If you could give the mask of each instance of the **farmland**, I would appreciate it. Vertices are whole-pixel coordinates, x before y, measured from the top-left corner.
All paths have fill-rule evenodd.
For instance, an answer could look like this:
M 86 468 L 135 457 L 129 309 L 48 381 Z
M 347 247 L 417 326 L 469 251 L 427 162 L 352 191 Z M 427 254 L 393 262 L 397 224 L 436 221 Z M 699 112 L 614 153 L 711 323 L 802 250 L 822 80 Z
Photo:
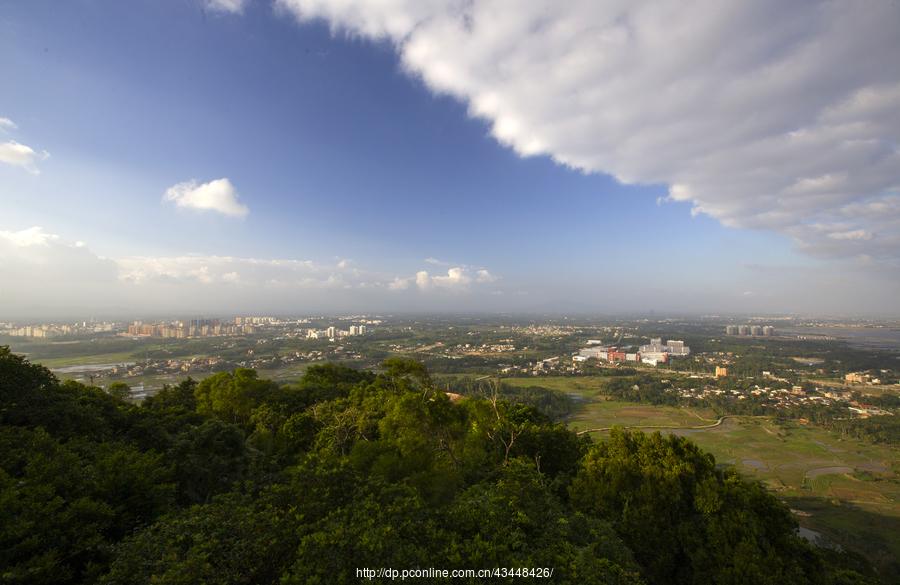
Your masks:
M 877 445 L 840 437 L 821 428 L 798 422 L 777 422 L 770 417 L 728 417 L 719 426 L 701 429 L 691 428 L 708 425 L 717 418 L 711 410 L 632 403 L 607 399 L 602 390 L 608 378 L 598 377 L 540 379 L 539 385 L 568 393 L 576 399 L 576 407 L 568 422 L 572 428 L 579 430 L 612 427 L 672 427 L 660 431 L 686 436 L 714 455 L 719 464 L 735 466 L 745 477 L 760 481 L 794 510 L 801 525 L 822 535 L 825 540 L 858 552 L 883 569 L 900 556 L 900 449 L 889 445 Z M 512 378 L 503 381 L 511 385 L 526 387 L 539 384 L 528 378 Z M 595 438 L 603 437 L 604 432 L 593 432 Z M 648 433 L 658 429 L 644 428 Z

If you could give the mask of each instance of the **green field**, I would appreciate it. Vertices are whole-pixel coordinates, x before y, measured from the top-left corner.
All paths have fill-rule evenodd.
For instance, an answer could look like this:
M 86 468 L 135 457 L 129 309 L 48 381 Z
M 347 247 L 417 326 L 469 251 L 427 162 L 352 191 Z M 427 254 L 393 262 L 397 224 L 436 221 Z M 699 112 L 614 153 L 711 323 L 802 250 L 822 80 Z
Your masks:
M 659 430 L 688 437 L 714 456 L 719 463 L 734 465 L 746 477 L 760 481 L 798 513 L 797 519 L 802 526 L 817 531 L 833 542 L 864 555 L 885 572 L 889 564 L 900 559 L 900 448 L 842 439 L 835 434 L 817 427 L 792 423 L 781 425 L 766 417 L 735 417 L 725 419 L 720 426 L 704 429 L 672 428 Z M 576 378 L 511 378 L 503 381 L 518 386 L 540 386 L 563 391 L 580 398 L 569 424 L 574 429 L 603 428 L 612 426 L 637 427 L 655 426 L 694 427 L 708 424 L 716 418 L 710 411 L 607 400 L 603 393 L 604 377 Z M 590 433 L 597 439 L 605 432 Z
M 101 353 L 78 356 L 51 358 L 35 358 L 35 361 L 48 368 L 52 369 L 62 367 L 95 364 L 115 364 L 124 362 L 135 361 L 143 356 L 137 356 L 132 352 L 114 352 L 112 353 Z
M 503 378 L 503 383 L 518 387 L 538 386 L 561 391 L 586 398 L 594 398 L 602 395 L 605 385 L 609 378 L 602 376 L 580 376 L 578 377 L 521 377 Z

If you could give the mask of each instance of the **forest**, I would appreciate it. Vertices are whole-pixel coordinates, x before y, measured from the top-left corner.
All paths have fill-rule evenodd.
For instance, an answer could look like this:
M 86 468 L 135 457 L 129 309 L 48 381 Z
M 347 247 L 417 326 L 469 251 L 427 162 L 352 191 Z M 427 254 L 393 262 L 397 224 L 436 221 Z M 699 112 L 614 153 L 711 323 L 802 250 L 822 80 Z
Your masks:
M 218 373 L 198 383 L 189 378 L 133 405 L 120 385 L 104 389 L 56 379 L 48 370 L 0 346 L 0 582 L 39 584 L 175 584 L 356 583 L 358 567 L 554 568 L 551 582 L 598 584 L 873 584 L 883 582 L 857 555 L 812 547 L 797 535 L 797 524 L 787 507 L 757 483 L 747 481 L 684 438 L 615 430 L 601 442 L 578 436 L 538 407 L 560 405 L 528 392 L 524 402 L 509 394 L 451 395 L 438 388 L 422 363 L 393 357 L 373 372 L 329 364 L 311 366 L 297 383 L 277 384 L 246 368 Z

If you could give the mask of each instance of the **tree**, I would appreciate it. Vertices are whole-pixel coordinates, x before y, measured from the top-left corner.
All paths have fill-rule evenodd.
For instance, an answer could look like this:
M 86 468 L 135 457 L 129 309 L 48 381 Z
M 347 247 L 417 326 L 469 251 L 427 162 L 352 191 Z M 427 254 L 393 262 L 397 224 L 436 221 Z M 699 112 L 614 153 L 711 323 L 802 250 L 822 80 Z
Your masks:
M 259 379 L 255 370 L 239 368 L 231 372 L 222 372 L 205 379 L 196 386 L 195 393 L 197 404 L 197 411 L 202 414 L 218 416 L 221 420 L 245 426 L 249 422 L 253 409 L 267 399 L 278 387 L 270 381 Z
M 131 388 L 124 382 L 117 381 L 110 384 L 106 389 L 107 394 L 119 400 L 125 401 L 131 397 Z

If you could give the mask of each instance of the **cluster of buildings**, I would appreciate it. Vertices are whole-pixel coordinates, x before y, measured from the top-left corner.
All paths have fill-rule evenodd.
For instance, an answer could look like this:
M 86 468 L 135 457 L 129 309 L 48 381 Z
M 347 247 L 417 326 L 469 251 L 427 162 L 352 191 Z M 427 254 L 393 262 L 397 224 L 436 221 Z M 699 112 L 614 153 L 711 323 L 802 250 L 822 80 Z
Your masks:
M 19 326 L 9 323 L 0 323 L 0 334 L 17 337 L 42 338 L 50 338 L 64 336 L 95 333 L 112 332 L 117 324 L 110 322 L 97 323 L 84 321 L 84 322 L 60 324 L 38 324 Z
M 652 338 L 649 344 L 640 346 L 638 352 L 630 352 L 614 346 L 595 345 L 597 340 L 588 340 L 589 346 L 581 350 L 572 359 L 576 362 L 584 362 L 591 358 L 613 363 L 618 362 L 638 362 L 655 366 L 661 363 L 667 363 L 670 358 L 685 357 L 690 355 L 690 347 L 686 346 L 682 340 L 669 340 L 664 344 L 661 338 Z
M 844 378 L 845 383 L 850 385 L 857 384 L 877 385 L 881 383 L 881 379 L 874 377 L 870 374 L 861 372 L 853 372 L 845 375 Z
M 771 336 L 775 335 L 775 327 L 768 325 L 751 325 L 730 325 L 726 326 L 725 331 L 726 335 L 743 336 Z
M 239 316 L 234 318 L 234 324 L 239 326 L 248 325 L 271 325 L 280 323 L 280 320 L 276 318 L 267 316 Z
M 251 334 L 255 332 L 255 325 L 237 321 L 243 318 L 237 318 L 234 323 L 223 323 L 215 319 L 195 319 L 188 321 L 182 320 L 167 322 L 146 323 L 142 321 L 135 321 L 127 327 L 126 335 L 136 337 L 185 338 Z
M 833 389 L 817 388 L 812 392 L 806 392 L 801 386 L 795 385 L 783 388 L 756 385 L 746 389 L 725 389 L 703 385 L 699 388 L 667 388 L 666 392 L 675 393 L 679 398 L 696 400 L 717 398 L 743 401 L 751 398 L 768 406 L 780 409 L 787 409 L 799 406 L 842 406 L 848 409 L 850 415 L 865 418 L 872 416 L 892 415 L 891 412 L 854 400 L 851 393 Z
M 345 337 L 361 336 L 367 334 L 367 326 L 363 324 L 351 325 L 348 330 L 344 330 L 338 329 L 334 326 L 330 326 L 323 330 L 315 329 L 311 328 L 307 330 L 306 339 L 327 339 L 332 340 Z

